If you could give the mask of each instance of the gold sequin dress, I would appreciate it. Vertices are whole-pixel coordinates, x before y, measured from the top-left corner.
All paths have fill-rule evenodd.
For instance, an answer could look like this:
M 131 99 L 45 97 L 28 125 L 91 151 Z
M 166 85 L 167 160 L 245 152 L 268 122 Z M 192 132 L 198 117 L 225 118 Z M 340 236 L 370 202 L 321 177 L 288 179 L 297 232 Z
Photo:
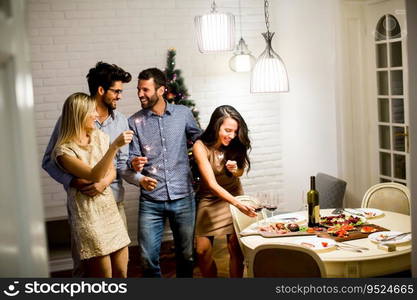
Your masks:
M 87 196 L 71 186 L 68 190 L 67 205 L 70 225 L 75 242 L 76 251 L 79 255 L 81 260 L 110 254 L 128 245 L 130 241 L 126 228 L 120 215 L 110 185 L 102 193 L 92 197 Z M 86 146 L 81 146 L 73 142 L 69 142 L 60 146 L 56 150 L 55 155 L 58 156 L 65 154 L 78 158 L 91 167 L 95 166 L 105 154 L 109 146 L 109 136 L 95 128 L 90 135 L 90 144 Z

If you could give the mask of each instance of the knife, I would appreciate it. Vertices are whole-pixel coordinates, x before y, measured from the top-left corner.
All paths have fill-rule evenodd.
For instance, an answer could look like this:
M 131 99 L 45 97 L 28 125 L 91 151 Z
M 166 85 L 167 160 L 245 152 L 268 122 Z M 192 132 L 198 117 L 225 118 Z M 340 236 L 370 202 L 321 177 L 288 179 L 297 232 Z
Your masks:
M 364 217 L 366 217 L 363 212 L 355 209 L 344 209 L 344 211 L 349 213 L 351 214 L 358 215 Z

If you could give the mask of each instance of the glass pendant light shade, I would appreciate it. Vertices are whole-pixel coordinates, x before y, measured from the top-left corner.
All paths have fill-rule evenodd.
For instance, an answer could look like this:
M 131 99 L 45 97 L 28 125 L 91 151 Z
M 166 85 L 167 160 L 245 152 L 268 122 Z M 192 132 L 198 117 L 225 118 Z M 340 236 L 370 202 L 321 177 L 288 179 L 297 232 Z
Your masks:
M 213 0 L 212 11 L 208 14 L 200 16 L 196 16 L 194 21 L 197 34 L 197 38 L 199 50 L 202 53 L 210 53 L 217 52 L 232 51 L 235 43 L 235 19 L 233 15 L 229 13 L 218 13 L 216 10 L 216 5 Z
M 258 58 L 253 69 L 251 79 L 251 93 L 274 92 L 289 92 L 289 86 L 288 77 L 285 65 L 279 55 L 274 52 L 271 45 L 272 39 L 275 33 L 267 32 L 262 34 L 266 41 L 266 47 L 262 54 Z
M 238 43 L 235 50 L 234 55 L 229 61 L 229 65 L 232 71 L 237 72 L 247 72 L 251 71 L 253 66 L 255 63 L 255 59 L 254 57 L 248 49 L 247 45 L 244 40 L 245 39 L 241 38 Z

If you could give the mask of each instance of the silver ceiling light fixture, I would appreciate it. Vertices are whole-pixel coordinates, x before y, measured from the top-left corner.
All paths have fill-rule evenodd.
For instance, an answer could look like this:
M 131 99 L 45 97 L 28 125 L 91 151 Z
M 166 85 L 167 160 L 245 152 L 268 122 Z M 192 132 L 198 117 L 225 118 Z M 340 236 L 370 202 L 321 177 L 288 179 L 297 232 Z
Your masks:
M 197 38 L 199 50 L 202 53 L 209 53 L 229 51 L 233 50 L 235 43 L 235 19 L 233 15 L 229 13 L 221 13 L 217 12 L 215 0 L 212 2 L 211 13 L 200 16 L 196 16 L 194 20 L 195 26 L 197 33 Z
M 266 47 L 262 54 L 258 58 L 252 71 L 251 80 L 251 93 L 274 92 L 289 92 L 289 85 L 287 71 L 284 63 L 280 57 L 272 48 L 272 40 L 274 33 L 269 31 L 269 11 L 268 13 L 269 1 L 264 0 L 264 9 L 267 32 L 263 33 L 262 34 L 266 42 Z
M 247 72 L 251 71 L 253 66 L 255 62 L 255 58 L 254 57 L 249 50 L 247 45 L 243 38 L 242 29 L 242 23 L 241 4 L 240 0 L 239 1 L 239 14 L 240 34 L 241 38 L 236 46 L 233 57 L 229 61 L 229 65 L 232 71 L 237 72 Z

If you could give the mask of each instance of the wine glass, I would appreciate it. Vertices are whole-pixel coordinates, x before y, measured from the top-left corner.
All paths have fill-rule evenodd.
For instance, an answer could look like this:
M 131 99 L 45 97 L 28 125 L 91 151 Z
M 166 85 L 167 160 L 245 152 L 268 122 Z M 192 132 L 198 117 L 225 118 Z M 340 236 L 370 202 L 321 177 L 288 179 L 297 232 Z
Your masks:
M 253 208 L 257 214 L 257 223 L 259 227 L 261 224 L 261 220 L 264 219 L 264 218 L 261 219 L 262 209 L 264 208 L 264 204 L 263 193 L 259 192 L 258 191 L 255 195 L 255 199 L 257 200 L 257 206 Z
M 273 218 L 275 214 L 274 213 L 277 208 L 278 196 L 274 192 L 270 192 L 267 198 L 267 203 L 265 206 L 266 209 L 271 212 L 271 219 Z
M 303 213 L 305 212 L 308 217 L 308 204 L 306 194 L 307 193 L 305 189 L 302 189 L 301 193 L 301 197 L 302 209 Z

